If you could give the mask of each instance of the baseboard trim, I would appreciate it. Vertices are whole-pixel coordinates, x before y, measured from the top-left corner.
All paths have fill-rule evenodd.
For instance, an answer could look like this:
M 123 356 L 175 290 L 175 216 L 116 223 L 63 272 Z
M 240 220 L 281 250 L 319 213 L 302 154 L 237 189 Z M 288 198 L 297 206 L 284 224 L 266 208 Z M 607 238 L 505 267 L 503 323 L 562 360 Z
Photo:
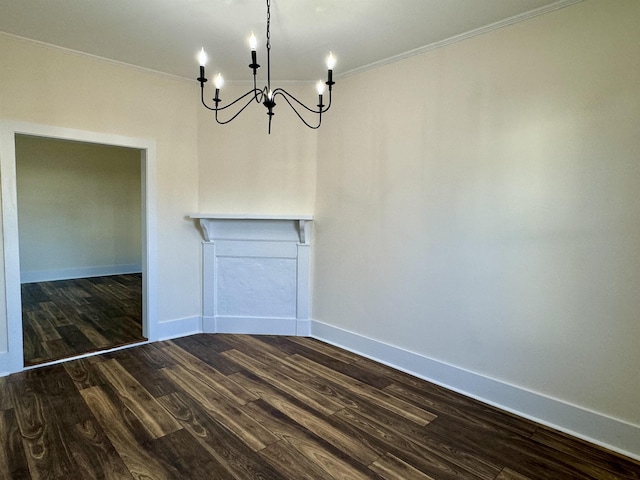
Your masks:
M 158 341 L 162 341 L 185 336 L 201 333 L 203 332 L 203 326 L 202 317 L 198 316 L 194 316 L 192 317 L 188 317 L 160 322 L 156 326 L 158 338 Z
M 311 323 L 309 320 L 302 320 L 286 318 L 246 317 L 204 316 L 203 319 L 203 333 L 210 333 L 244 334 L 265 335 L 280 335 L 303 336 L 309 336 Z
M 497 380 L 415 353 L 340 328 L 312 320 L 310 336 L 317 339 L 361 355 L 491 405 L 569 434 L 640 461 L 640 426 L 635 425 L 510 384 Z
M 297 320 L 296 327 L 296 336 L 300 336 L 307 337 L 311 336 L 312 321 L 308 320 Z
M 104 276 L 129 274 L 142 272 L 142 266 L 139 264 L 123 264 L 121 265 L 93 266 L 89 267 L 68 268 L 55 270 L 39 271 L 29 271 L 20 273 L 20 280 L 21 284 L 82 278 L 99 277 Z
M 8 351 L 3 351 L 5 352 L 0 352 L 0 377 L 4 377 L 22 369 L 22 367 L 18 368 L 14 365 L 12 365 L 12 357 Z

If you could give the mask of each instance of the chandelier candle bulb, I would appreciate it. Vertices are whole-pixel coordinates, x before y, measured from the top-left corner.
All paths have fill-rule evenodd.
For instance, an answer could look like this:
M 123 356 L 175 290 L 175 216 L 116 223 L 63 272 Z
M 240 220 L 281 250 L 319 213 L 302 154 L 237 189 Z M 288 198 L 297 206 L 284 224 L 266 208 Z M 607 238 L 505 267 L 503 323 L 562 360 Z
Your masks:
M 336 59 L 332 52 L 331 51 L 327 57 L 326 62 L 326 63 L 328 70 L 333 70 L 336 64 Z
M 206 53 L 202 47 L 201 50 L 198 55 L 198 59 L 200 66 L 200 75 L 198 79 L 196 80 L 200 81 L 201 85 L 203 85 L 207 80 L 205 76 L 205 66 L 207 62 L 208 58 L 207 54 Z
M 216 105 L 217 106 L 220 101 L 219 94 L 219 92 L 222 87 L 224 83 L 224 79 L 220 73 L 218 73 L 214 78 L 215 92 L 214 101 Z
M 328 70 L 328 78 L 327 85 L 329 85 L 329 89 L 331 89 L 332 85 L 334 84 L 332 76 L 333 74 L 333 70 L 336 64 L 336 59 L 331 51 L 327 57 L 326 62 L 326 63 Z
M 321 112 L 323 107 L 324 107 L 323 102 L 324 85 L 322 81 L 320 79 L 316 84 L 316 88 L 318 95 L 319 98 L 317 107 L 318 107 Z
M 198 55 L 198 60 L 201 67 L 205 67 L 208 60 L 208 56 L 204 50 L 204 49 L 202 46 L 201 50 Z
M 221 89 L 224 84 L 224 79 L 221 74 L 222 73 L 218 73 L 214 79 L 214 84 L 216 88 L 217 89 Z
M 249 38 L 249 44 L 251 51 L 251 55 L 252 63 L 248 66 L 253 69 L 253 74 L 255 77 L 257 70 L 260 66 L 257 62 L 257 55 L 256 51 L 257 47 L 257 39 L 252 31 Z

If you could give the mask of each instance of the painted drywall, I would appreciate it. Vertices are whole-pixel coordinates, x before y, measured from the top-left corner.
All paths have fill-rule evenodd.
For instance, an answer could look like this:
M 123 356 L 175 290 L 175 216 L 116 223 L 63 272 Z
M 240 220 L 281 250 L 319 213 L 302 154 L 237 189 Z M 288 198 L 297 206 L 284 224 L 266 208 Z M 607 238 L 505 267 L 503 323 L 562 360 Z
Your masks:
M 39 281 L 66 278 L 71 275 L 142 271 L 142 243 L 141 152 L 135 149 L 20 135 L 15 138 L 16 152 L 16 176 L 18 208 L 21 281 Z
M 315 200 L 315 174 L 317 150 L 317 131 L 309 129 L 302 124 L 283 99 L 276 97 L 277 104 L 272 122 L 272 134 L 268 135 L 268 124 L 265 106 L 254 102 L 229 125 L 216 124 L 213 113 L 200 106 L 198 112 L 199 144 L 199 198 L 201 213 L 282 214 L 287 215 L 312 214 Z M 317 94 L 312 86 L 295 86 L 283 85 L 286 89 L 310 105 L 317 103 Z M 250 87 L 225 86 L 219 94 L 223 101 L 230 101 L 248 91 Z M 225 112 L 219 117 L 222 122 L 231 116 Z M 325 115 L 325 121 L 331 121 L 331 111 Z M 207 98 L 213 97 L 213 92 L 207 91 Z M 317 120 L 313 116 L 307 117 L 309 121 Z
M 592 0 L 349 78 L 336 87 L 334 113 L 340 121 L 327 123 L 319 133 L 315 219 L 313 317 L 317 321 L 469 371 L 640 427 L 640 321 L 640 187 L 640 1 Z
M 156 166 L 157 216 L 157 252 L 151 252 L 157 259 L 157 295 L 155 309 L 158 323 L 197 318 L 201 315 L 200 243 L 201 236 L 187 215 L 198 210 L 197 117 L 197 89 L 188 81 L 37 44 L 0 34 L 0 54 L 2 61 L 0 72 L 0 117 L 4 119 L 130 137 L 155 139 L 157 159 Z M 0 332 L 6 332 L 6 313 L 1 309 Z

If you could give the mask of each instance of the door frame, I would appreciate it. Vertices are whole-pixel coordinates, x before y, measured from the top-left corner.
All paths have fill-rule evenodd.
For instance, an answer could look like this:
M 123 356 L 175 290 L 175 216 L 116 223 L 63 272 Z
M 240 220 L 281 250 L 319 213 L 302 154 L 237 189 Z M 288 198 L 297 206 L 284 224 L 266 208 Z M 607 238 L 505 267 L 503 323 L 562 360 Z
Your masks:
M 2 237 L 0 263 L 0 270 L 3 270 L 4 292 L 0 287 L 0 296 L 4 296 L 4 302 L 0 302 L 0 375 L 24 370 L 21 288 L 20 275 L 15 142 L 16 135 L 24 135 L 138 149 L 141 153 L 141 190 L 143 219 L 142 224 L 142 269 L 143 273 L 142 332 L 149 342 L 158 340 L 157 283 L 157 240 L 156 143 L 154 139 L 139 138 L 46 125 L 0 120 L 0 177 L 2 221 L 1 229 Z

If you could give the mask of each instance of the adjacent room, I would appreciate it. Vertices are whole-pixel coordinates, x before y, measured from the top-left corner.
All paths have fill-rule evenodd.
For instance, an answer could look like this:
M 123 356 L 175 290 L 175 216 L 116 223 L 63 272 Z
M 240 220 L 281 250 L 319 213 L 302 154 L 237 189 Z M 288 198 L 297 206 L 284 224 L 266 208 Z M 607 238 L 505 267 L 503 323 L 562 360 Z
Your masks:
M 0 477 L 10 479 L 65 478 L 249 479 L 317 478 L 538 480 L 543 479 L 640 479 L 640 33 L 639 0 L 310 0 L 157 0 L 94 2 L 0 0 L 0 272 Z
M 142 334 L 142 244 L 141 239 L 142 213 L 140 152 L 134 149 L 18 135 L 16 139 L 16 177 L 19 232 L 24 354 L 25 366 L 29 366 L 145 340 Z

